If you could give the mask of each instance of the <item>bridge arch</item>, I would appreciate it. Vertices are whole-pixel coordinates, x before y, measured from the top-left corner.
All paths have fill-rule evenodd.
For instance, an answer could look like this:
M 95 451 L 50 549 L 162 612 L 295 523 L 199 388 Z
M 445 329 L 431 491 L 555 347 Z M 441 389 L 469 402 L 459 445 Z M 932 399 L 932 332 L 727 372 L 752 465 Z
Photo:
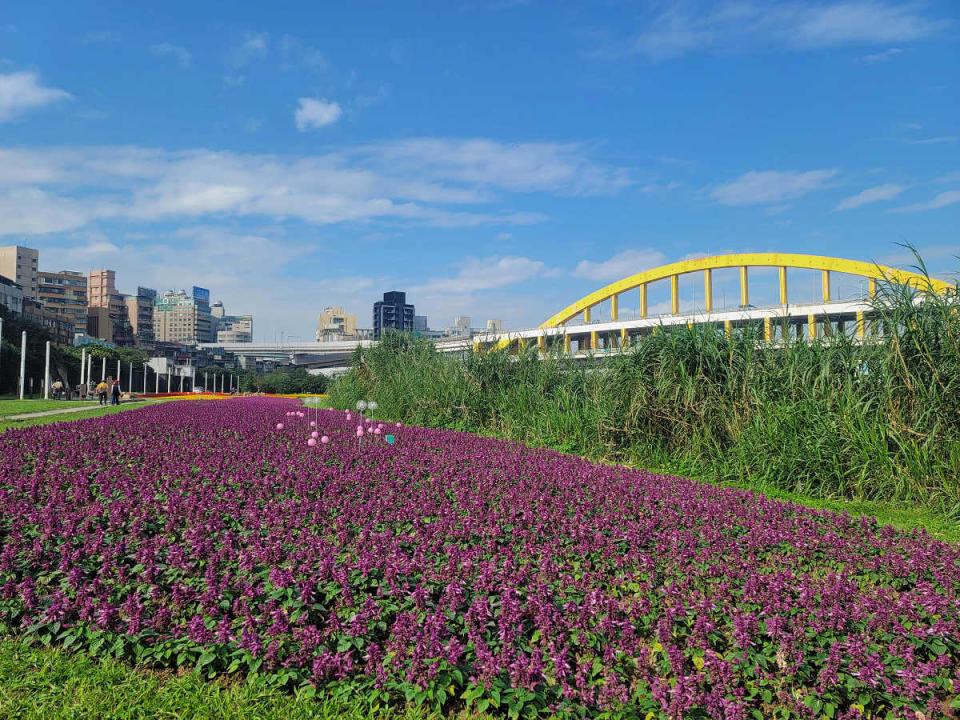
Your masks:
M 948 283 L 919 274 L 868 262 L 815 255 L 787 253 L 743 253 L 712 256 L 675 262 L 640 272 L 600 288 L 568 306 L 541 323 L 540 328 L 552 328 L 564 325 L 581 313 L 585 322 L 590 322 L 590 309 L 607 300 L 611 301 L 611 320 L 618 320 L 618 295 L 640 288 L 641 317 L 646 317 L 646 288 L 649 283 L 670 278 L 671 282 L 671 302 L 674 315 L 679 311 L 678 276 L 696 272 L 704 272 L 706 312 L 712 312 L 712 269 L 740 268 L 741 305 L 749 305 L 748 267 L 779 267 L 780 301 L 782 305 L 788 304 L 787 268 L 822 270 L 823 302 L 830 302 L 830 272 L 838 272 L 868 278 L 870 295 L 874 296 L 876 280 L 887 280 L 942 292 L 951 287 Z

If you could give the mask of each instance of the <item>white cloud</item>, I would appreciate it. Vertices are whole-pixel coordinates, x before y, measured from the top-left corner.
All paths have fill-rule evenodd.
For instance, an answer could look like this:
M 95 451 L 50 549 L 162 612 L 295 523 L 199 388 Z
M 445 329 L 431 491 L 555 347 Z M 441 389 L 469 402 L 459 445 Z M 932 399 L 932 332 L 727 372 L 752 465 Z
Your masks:
M 689 0 L 685 2 L 667 3 L 646 14 L 643 28 L 617 50 L 617 54 L 641 54 L 657 62 L 697 51 L 731 52 L 757 48 L 775 50 L 789 49 L 798 50 L 849 45 L 862 45 L 914 41 L 934 35 L 948 26 L 949 21 L 926 17 L 916 3 L 878 0 L 842 0 L 838 2 L 807 3 L 793 2 L 758 2 L 754 0 L 724 0 L 712 3 L 702 0 Z
M 611 281 L 620 279 L 639 272 L 659 266 L 665 263 L 667 258 L 661 251 L 651 248 L 629 249 L 621 252 L 602 262 L 595 262 L 587 260 L 580 261 L 572 273 L 575 276 L 597 281 Z
M 226 55 L 225 61 L 228 68 L 235 71 L 239 70 L 253 62 L 265 59 L 269 51 L 269 35 L 265 33 L 248 32 L 244 35 L 242 40 L 229 48 Z
M 904 52 L 901 48 L 894 47 L 881 52 L 864 55 L 857 59 L 856 62 L 862 64 L 875 64 L 888 62 Z
M 957 141 L 957 136 L 940 136 L 938 137 L 907 139 L 905 142 L 909 144 L 918 145 L 933 145 L 953 143 Z
M 924 203 L 918 203 L 896 208 L 889 212 L 918 212 L 939 209 L 953 204 L 960 203 L 960 190 L 954 190 L 938 193 L 931 201 Z
M 315 225 L 376 220 L 439 227 L 520 226 L 543 222 L 548 218 L 534 209 L 502 205 L 499 196 L 506 193 L 537 192 L 567 195 L 582 192 L 612 192 L 622 183 L 623 173 L 618 168 L 592 162 L 581 147 L 545 143 L 508 145 L 489 140 L 424 139 L 414 142 L 432 147 L 427 159 L 405 154 L 410 150 L 397 142 L 344 148 L 322 155 L 296 157 L 197 150 L 169 151 L 136 147 L 78 147 L 30 149 L 0 147 L 0 197 L 6 198 L 10 212 L 0 220 L 0 233 L 38 233 L 79 228 L 102 219 L 143 222 L 216 218 L 261 217 L 279 221 L 295 219 Z M 463 146 L 479 145 L 491 152 L 487 159 Z M 16 198 L 24 198 L 31 217 L 26 217 Z
M 626 169 L 600 165 L 589 160 L 582 145 L 536 142 L 506 144 L 482 138 L 466 139 L 414 138 L 369 147 L 375 161 L 410 173 L 436 175 L 454 178 L 462 182 L 496 186 L 517 192 L 557 191 L 567 194 L 611 194 L 633 183 Z
M 536 278 L 544 274 L 547 269 L 543 262 L 524 257 L 514 256 L 492 256 L 484 258 L 469 258 L 461 264 L 459 272 L 455 276 L 436 278 L 423 285 L 415 287 L 410 292 L 428 296 L 433 296 L 445 294 L 467 293 L 510 286 Z
M 169 43 L 159 43 L 151 46 L 150 49 L 151 53 L 158 57 L 169 57 L 173 59 L 181 69 L 188 70 L 192 63 L 192 55 L 187 49 L 181 46 Z
M 40 85 L 37 74 L 32 72 L 15 72 L 6 74 L 0 74 L 0 122 L 9 121 L 29 110 L 41 107 L 63 100 L 71 98 L 71 94 L 59 89 Z
M 301 68 L 317 74 L 328 70 L 329 64 L 323 52 L 316 48 L 306 44 L 296 37 L 285 35 L 279 39 L 278 49 L 281 59 L 280 69 L 287 71 Z
M 798 198 L 810 192 L 823 189 L 829 180 L 837 174 L 837 169 L 823 169 L 808 171 L 750 171 L 731 181 L 714 188 L 709 195 L 722 204 L 736 206 L 743 205 L 780 203 L 786 200 Z
M 889 200 L 900 194 L 906 187 L 894 184 L 884 184 L 879 186 L 866 189 L 855 195 L 848 197 L 843 200 L 836 206 L 835 210 L 846 210 L 858 208 L 864 205 L 881 201 Z
M 298 130 L 302 132 L 307 130 L 320 128 L 336 122 L 342 115 L 342 108 L 337 102 L 311 98 L 300 98 L 298 107 L 295 113 L 295 119 Z

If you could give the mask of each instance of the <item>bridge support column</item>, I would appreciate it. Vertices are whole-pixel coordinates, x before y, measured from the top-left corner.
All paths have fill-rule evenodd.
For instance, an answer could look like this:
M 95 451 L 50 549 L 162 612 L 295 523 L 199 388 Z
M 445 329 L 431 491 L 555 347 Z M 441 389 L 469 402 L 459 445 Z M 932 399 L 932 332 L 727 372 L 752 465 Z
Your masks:
M 546 348 L 546 337 L 541 334 L 537 339 L 537 343 L 539 351 L 541 355 L 545 352 Z
M 611 296 L 611 321 L 617 321 L 619 318 L 619 310 L 618 295 L 615 294 Z
M 520 351 L 524 351 L 527 346 L 527 342 L 526 338 L 520 337 L 518 340 L 518 347 Z
M 583 319 L 585 323 L 587 323 L 591 322 L 591 308 L 589 307 L 584 309 L 583 315 Z
M 861 340 L 865 338 L 866 332 L 864 313 L 861 311 L 857 311 L 857 317 L 856 321 L 857 327 L 857 335 Z
M 648 304 L 647 300 L 648 296 L 647 289 L 647 283 L 643 283 L 639 286 L 640 300 L 640 312 L 641 318 L 648 318 Z
M 788 305 L 787 268 L 784 266 L 779 266 L 779 285 L 780 305 Z
M 564 352 L 569 354 L 571 351 L 571 340 L 569 335 L 565 333 L 564 338 Z
M 672 275 L 670 279 L 671 285 L 671 312 L 675 315 L 679 313 L 679 285 L 678 283 L 679 275 Z
M 730 320 L 724 320 L 724 330 L 726 339 L 730 341 L 732 334 L 732 324 Z
M 598 348 L 598 333 L 595 331 L 591 331 L 589 343 L 590 343 L 590 350 L 595 352 Z
M 822 270 L 822 286 L 823 302 L 830 302 L 831 296 L 831 285 L 830 270 Z
M 766 342 L 769 343 L 772 341 L 772 319 L 769 317 L 764 317 L 764 337 Z
M 869 297 L 873 298 L 876 293 L 876 278 L 868 278 L 868 287 Z
M 817 335 L 817 327 L 815 315 L 809 313 L 808 318 L 808 335 L 811 340 L 816 339 Z
M 712 270 L 708 268 L 704 270 L 704 286 L 705 310 L 707 313 L 712 312 L 713 308 L 712 297 Z
M 479 342 L 475 342 L 474 344 L 473 342 L 473 352 L 475 353 L 479 353 L 480 351 L 480 347 L 481 347 Z
M 627 328 L 621 328 L 620 333 L 620 347 L 624 348 L 629 346 L 629 336 Z
M 749 305 L 749 295 L 748 272 L 748 266 L 740 266 L 740 284 L 741 306 L 745 306 Z

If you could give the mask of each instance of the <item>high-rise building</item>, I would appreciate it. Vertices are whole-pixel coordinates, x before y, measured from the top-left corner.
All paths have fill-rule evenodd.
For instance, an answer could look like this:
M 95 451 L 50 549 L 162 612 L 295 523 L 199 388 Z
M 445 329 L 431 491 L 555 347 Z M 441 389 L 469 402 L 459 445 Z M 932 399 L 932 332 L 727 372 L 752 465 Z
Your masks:
M 498 319 L 489 319 L 486 323 L 486 331 L 498 333 L 502 332 L 502 321 Z
M 114 331 L 114 324 L 111 319 L 109 309 L 105 307 L 88 307 L 87 315 L 86 332 L 89 336 L 109 343 L 113 343 Z
M 327 307 L 319 314 L 316 336 L 317 340 L 334 339 L 341 337 L 354 338 L 357 334 L 357 315 L 345 313 L 343 307 Z
M 253 315 L 222 315 L 217 320 L 217 333 L 216 342 L 221 343 L 247 343 L 253 341 Z
M 16 283 L 11 279 L 0 274 L 0 305 L 6 307 L 9 312 L 16 316 L 22 316 L 24 299 L 23 291 L 20 285 Z
M 130 295 L 124 296 L 128 318 L 137 341 L 138 345 L 149 344 L 155 340 L 153 321 L 154 309 L 157 293 L 154 289 L 138 286 L 136 295 Z
M 428 329 L 428 317 L 424 315 L 415 315 L 414 317 L 413 330 L 417 332 L 426 332 Z
M 391 291 L 384 293 L 383 300 L 374 303 L 373 314 L 373 325 L 374 339 L 379 340 L 384 330 L 391 329 L 402 331 L 413 331 L 413 321 L 415 314 L 415 305 L 406 303 L 406 293 L 401 291 Z
M 133 329 L 129 318 L 125 296 L 118 292 L 115 283 L 115 270 L 103 269 L 89 272 L 87 288 L 88 302 L 88 315 L 92 308 L 107 308 L 112 325 L 111 332 L 113 342 L 121 346 L 130 346 L 134 344 Z M 88 333 L 102 339 L 108 339 L 102 320 L 97 320 L 98 333 Z
M 35 300 L 39 299 L 38 290 L 38 250 L 16 245 L 0 247 L 0 274 L 12 280 L 22 287 L 24 298 Z
M 74 271 L 63 270 L 59 272 L 39 272 L 39 299 L 48 311 L 60 315 L 62 319 L 68 321 L 73 325 L 75 334 L 86 332 L 87 326 L 87 277 L 82 273 Z
M 190 296 L 182 290 L 166 292 L 155 300 L 153 312 L 153 325 L 155 340 L 159 342 L 203 343 L 212 341 L 212 320 L 209 302 L 209 291 L 202 288 L 193 287 Z

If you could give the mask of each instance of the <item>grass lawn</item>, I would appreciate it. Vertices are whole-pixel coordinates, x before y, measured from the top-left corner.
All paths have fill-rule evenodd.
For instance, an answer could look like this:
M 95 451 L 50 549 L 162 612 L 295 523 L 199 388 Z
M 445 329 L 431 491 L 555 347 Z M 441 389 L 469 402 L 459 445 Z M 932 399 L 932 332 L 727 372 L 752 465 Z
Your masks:
M 68 409 L 84 406 L 96 407 L 98 403 L 86 401 L 82 402 L 76 401 L 33 399 L 0 399 L 0 418 L 18 414 L 49 411 L 49 410 Z
M 427 720 L 441 716 L 414 707 L 393 711 L 319 697 L 309 698 L 298 697 L 251 682 L 238 681 L 227 683 L 206 680 L 192 672 L 177 674 L 136 669 L 110 659 L 96 660 L 87 655 L 53 648 L 31 646 L 16 638 L 5 638 L 0 641 L 0 716 L 39 720 L 77 718 L 175 718 L 179 720 L 215 718 L 253 720 L 305 720 L 309 718 L 336 720 Z M 488 716 L 463 714 L 457 717 L 481 719 Z
M 24 427 L 31 425 L 39 425 L 51 423 L 78 420 L 134 410 L 156 402 L 156 400 L 149 399 L 143 401 L 125 402 L 117 406 L 100 406 L 96 403 L 89 403 L 91 409 L 87 410 L 20 420 L 6 420 L 7 415 L 31 412 L 41 412 L 45 410 L 76 407 L 81 404 L 63 402 L 54 407 L 17 410 L 6 415 L 0 414 L 0 432 L 13 428 Z M 59 402 L 57 401 L 22 401 L 26 402 Z

